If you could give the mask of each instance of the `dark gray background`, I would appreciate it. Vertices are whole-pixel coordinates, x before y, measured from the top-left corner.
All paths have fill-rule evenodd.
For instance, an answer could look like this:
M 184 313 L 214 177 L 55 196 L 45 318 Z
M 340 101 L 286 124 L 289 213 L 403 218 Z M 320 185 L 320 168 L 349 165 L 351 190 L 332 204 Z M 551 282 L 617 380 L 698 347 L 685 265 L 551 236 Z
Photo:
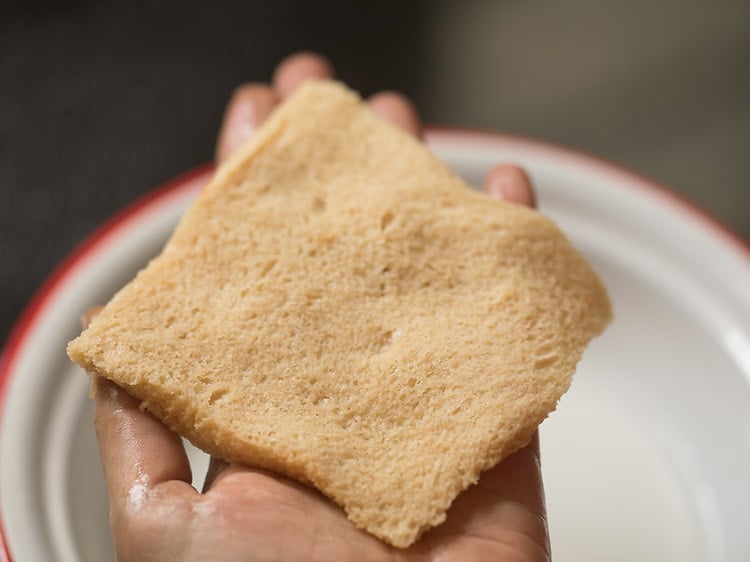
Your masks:
M 428 122 L 493 128 L 540 137 L 587 150 L 630 167 L 671 186 L 750 238 L 750 197 L 746 170 L 750 151 L 750 3 L 673 1 L 602 3 L 594 0 L 546 1 L 336 1 L 100 2 L 90 1 L 0 2 L 0 335 L 1 342 L 33 292 L 58 262 L 104 219 L 151 188 L 181 172 L 210 160 L 223 107 L 233 87 L 246 80 L 266 80 L 280 57 L 299 49 L 319 50 L 333 59 L 342 78 L 367 95 L 381 88 L 399 89 L 414 98 Z

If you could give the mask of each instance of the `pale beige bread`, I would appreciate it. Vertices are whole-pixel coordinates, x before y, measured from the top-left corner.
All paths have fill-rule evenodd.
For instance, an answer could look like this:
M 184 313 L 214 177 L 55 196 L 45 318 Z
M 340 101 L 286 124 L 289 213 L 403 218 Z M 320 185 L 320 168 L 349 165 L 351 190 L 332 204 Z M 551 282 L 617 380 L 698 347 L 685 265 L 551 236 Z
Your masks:
M 172 429 L 206 451 L 227 460 L 270 469 L 312 485 L 343 507 L 352 523 L 394 546 L 407 547 L 429 528 L 442 522 L 452 501 L 483 472 L 529 441 L 538 424 L 556 407 L 589 340 L 603 329 L 611 314 L 606 293 L 593 270 L 552 223 L 532 209 L 493 200 L 470 189 L 419 142 L 373 115 L 357 96 L 332 81 L 307 84 L 275 112 L 256 136 L 223 165 L 184 217 L 161 254 L 120 291 L 67 350 L 74 362 L 123 386 Z

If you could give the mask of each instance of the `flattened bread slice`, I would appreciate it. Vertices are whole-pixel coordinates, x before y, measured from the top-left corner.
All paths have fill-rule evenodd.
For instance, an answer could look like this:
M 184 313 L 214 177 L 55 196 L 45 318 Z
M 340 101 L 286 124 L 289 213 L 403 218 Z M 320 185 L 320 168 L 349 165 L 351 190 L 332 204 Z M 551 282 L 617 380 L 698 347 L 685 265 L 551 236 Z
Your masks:
M 309 83 L 278 109 L 256 135 L 222 167 L 185 215 L 163 252 L 118 293 L 67 351 L 84 368 L 122 385 L 167 425 L 204 450 L 227 460 L 267 468 L 310 484 L 342 506 L 353 523 L 394 546 L 407 547 L 426 530 L 442 522 L 452 501 L 487 469 L 528 442 L 538 424 L 556 407 L 589 340 L 603 329 L 611 314 L 606 292 L 591 268 L 550 221 L 531 209 L 490 199 L 470 189 L 417 141 L 374 116 L 354 93 L 331 81 Z

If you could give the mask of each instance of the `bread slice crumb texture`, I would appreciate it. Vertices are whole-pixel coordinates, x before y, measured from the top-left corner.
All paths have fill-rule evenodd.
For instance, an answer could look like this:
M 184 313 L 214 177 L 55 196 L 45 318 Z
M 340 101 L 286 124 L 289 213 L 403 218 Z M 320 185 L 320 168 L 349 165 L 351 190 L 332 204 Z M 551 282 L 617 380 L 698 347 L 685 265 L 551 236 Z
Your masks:
M 609 322 L 610 306 L 604 289 L 589 265 L 550 221 L 531 209 L 487 198 L 469 188 L 417 141 L 378 118 L 353 94 L 335 82 L 310 82 L 278 108 L 254 138 L 227 161 L 189 209 L 161 254 L 120 291 L 67 350 L 74 362 L 124 387 L 166 424 L 204 450 L 223 459 L 274 470 L 311 485 L 344 508 L 352 523 L 398 548 L 410 545 L 426 530 L 442 522 L 452 501 L 484 471 L 526 443 L 566 390 L 586 344 Z

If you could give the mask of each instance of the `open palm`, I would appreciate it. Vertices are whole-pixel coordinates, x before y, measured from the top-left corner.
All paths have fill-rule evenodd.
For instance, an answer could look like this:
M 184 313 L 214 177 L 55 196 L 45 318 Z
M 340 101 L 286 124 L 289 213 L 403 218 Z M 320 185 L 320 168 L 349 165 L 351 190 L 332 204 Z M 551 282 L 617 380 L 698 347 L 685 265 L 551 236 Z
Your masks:
M 136 400 L 107 380 L 97 379 L 95 421 L 109 494 L 112 529 L 119 558 L 124 561 L 307 561 L 442 561 L 459 560 L 531 562 L 549 560 L 549 553 L 537 439 L 482 475 L 478 484 L 463 492 L 451 506 L 446 522 L 428 532 L 409 549 L 394 549 L 353 526 L 340 508 L 312 489 L 267 471 L 212 461 L 202 493 L 192 487 L 190 466 L 180 439 L 148 413 L 141 410 Z M 276 71 L 272 85 L 252 84 L 239 88 L 228 106 L 217 149 L 217 160 L 223 160 L 239 143 L 245 140 L 278 102 L 286 97 L 306 78 L 332 76 L 331 64 L 317 55 L 299 54 L 284 61 Z M 488 194 L 532 206 L 533 196 L 526 174 L 514 166 L 498 166 L 488 176 L 485 188 Z M 379 115 L 418 136 L 421 124 L 411 104 L 397 93 L 382 93 L 370 99 L 371 106 Z

